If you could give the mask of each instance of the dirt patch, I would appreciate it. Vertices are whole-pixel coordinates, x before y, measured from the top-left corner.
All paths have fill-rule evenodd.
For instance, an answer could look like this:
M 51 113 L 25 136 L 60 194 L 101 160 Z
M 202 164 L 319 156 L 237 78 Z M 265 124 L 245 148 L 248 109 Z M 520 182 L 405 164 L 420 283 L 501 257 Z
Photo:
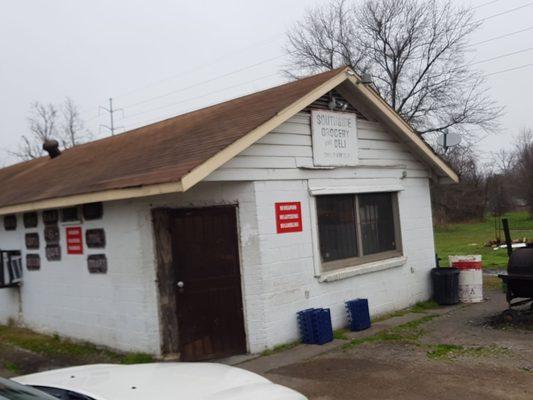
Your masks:
M 474 305 L 457 307 L 445 315 L 423 317 L 418 320 L 376 335 L 372 338 L 353 342 L 341 349 L 298 363 L 271 370 L 265 375 L 276 382 L 292 387 L 308 396 L 310 400 L 370 398 L 368 399 L 430 399 L 435 400 L 456 398 L 481 399 L 485 400 L 508 398 L 523 400 L 533 398 L 533 331 L 519 327 L 501 329 L 490 323 L 507 308 L 505 297 L 501 291 L 489 291 L 485 302 Z
M 513 311 L 512 316 L 512 320 L 510 321 L 504 317 L 503 313 L 499 313 L 487 318 L 486 324 L 496 329 L 509 330 L 513 329 L 520 330 L 533 331 L 533 312 L 528 308 L 518 309 Z
M 8 377 L 30 373 L 38 371 L 67 366 L 69 363 L 62 363 L 55 360 L 51 360 L 46 356 L 34 353 L 30 351 L 8 345 L 2 344 L 0 347 L 0 376 Z
M 381 399 L 431 399 L 435 400 L 452 398 L 481 400 L 509 398 L 518 399 L 530 399 L 533 394 L 532 388 L 533 374 L 525 371 L 517 371 L 495 366 L 485 367 L 480 370 L 479 364 L 471 365 L 468 359 L 452 362 L 441 362 L 428 359 L 425 352 L 416 347 L 390 344 L 371 344 L 342 355 L 338 353 L 271 371 L 267 376 L 280 383 L 295 387 L 311 399 L 351 399 L 358 398 Z M 383 355 L 376 358 L 376 354 Z
M 36 333 L 30 330 L 14 326 L 0 326 L 0 376 L 8 377 L 64 367 L 87 364 L 102 363 L 121 363 L 128 364 L 133 363 L 150 362 L 154 360 L 150 355 L 139 353 L 122 353 L 84 342 L 78 342 L 63 338 L 56 335 L 52 336 Z

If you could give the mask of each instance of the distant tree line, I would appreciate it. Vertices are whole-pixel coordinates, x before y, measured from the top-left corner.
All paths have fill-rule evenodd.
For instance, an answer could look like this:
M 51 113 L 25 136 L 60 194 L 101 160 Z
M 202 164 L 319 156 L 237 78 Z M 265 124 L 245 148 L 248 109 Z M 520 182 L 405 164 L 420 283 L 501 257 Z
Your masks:
M 432 196 L 434 219 L 437 224 L 474 220 L 481 220 L 489 213 L 495 216 L 501 216 L 511 210 L 527 210 L 533 218 L 533 130 L 525 128 L 515 140 L 514 147 L 510 150 L 501 150 L 492 154 L 490 162 L 486 165 L 481 164 L 477 155 L 472 146 L 467 145 L 459 146 L 442 155 L 461 176 L 461 181 L 458 185 L 432 184 Z

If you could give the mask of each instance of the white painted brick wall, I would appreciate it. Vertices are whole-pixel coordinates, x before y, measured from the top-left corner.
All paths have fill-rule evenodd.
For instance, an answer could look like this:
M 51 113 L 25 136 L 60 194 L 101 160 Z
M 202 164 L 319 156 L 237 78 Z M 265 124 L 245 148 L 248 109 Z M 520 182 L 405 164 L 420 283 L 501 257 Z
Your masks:
M 21 249 L 25 258 L 24 233 L 29 232 L 39 232 L 40 242 L 41 269 L 37 271 L 24 271 L 24 283 L 21 289 L 21 303 L 22 317 L 19 322 L 32 329 L 96 343 L 123 350 L 159 353 L 159 330 L 157 311 L 157 298 L 153 260 L 146 257 L 143 239 L 152 244 L 151 237 L 141 237 L 151 226 L 151 221 L 142 218 L 143 214 L 136 210 L 137 202 L 112 202 L 104 204 L 104 219 L 96 221 L 87 221 L 82 224 L 82 228 L 101 227 L 105 229 L 107 245 L 105 249 L 88 249 L 84 246 L 84 255 L 66 255 L 65 225 L 60 223 L 62 261 L 48 262 L 45 256 L 42 218 L 39 214 L 39 226 L 34 229 L 25 229 L 19 214 L 17 230 L 7 232 L 0 226 L 0 242 L 5 249 Z M 87 254 L 106 253 L 108 261 L 108 274 L 89 274 L 87 267 Z M 6 289 L 0 289 L 0 299 L 3 309 L 7 294 Z M 11 312 L 9 316 L 16 318 L 18 306 Z M 8 316 L 1 315 L 0 319 L 5 320 Z
M 89 274 L 87 270 L 86 255 L 101 252 L 84 248 L 83 256 L 65 255 L 65 226 L 61 225 L 61 242 L 63 257 L 61 262 L 47 262 L 45 258 L 42 220 L 37 229 L 24 230 L 20 216 L 17 232 L 4 232 L 0 226 L 0 240 L 5 248 L 21 249 L 25 232 L 38 231 L 41 237 L 41 271 L 25 271 L 24 284 L 21 291 L 23 317 L 22 321 L 26 326 L 41 331 L 82 339 L 120 349 L 159 353 L 159 328 L 157 291 L 155 281 L 155 260 L 151 209 L 158 207 L 196 207 L 227 204 L 238 204 L 239 233 L 246 328 L 249 352 L 254 352 L 297 339 L 296 312 L 309 307 L 331 307 L 334 328 L 346 325 L 344 301 L 356 297 L 369 297 L 372 314 L 378 314 L 405 307 L 429 296 L 429 270 L 435 264 L 428 183 L 426 179 L 408 179 L 400 181 L 404 188 L 399 197 L 404 254 L 409 258 L 405 266 L 328 283 L 319 283 L 315 276 L 307 180 L 224 183 L 211 182 L 201 183 L 186 193 L 136 200 L 105 203 L 103 221 L 85 221 L 82 228 L 103 227 L 106 231 L 109 272 L 105 275 Z M 280 201 L 298 201 L 302 202 L 303 232 L 282 234 L 275 233 L 274 203 Z M 2 289 L 0 293 L 0 323 L 18 316 L 18 306 L 14 289 Z
M 18 318 L 19 303 L 18 296 L 18 288 L 4 288 L 0 290 L 0 324 L 6 324 L 11 321 L 16 321 Z
M 418 301 L 427 299 L 430 294 L 429 270 L 434 266 L 434 251 L 428 179 L 405 179 L 400 182 L 405 188 L 399 195 L 399 206 L 404 254 L 408 259 L 407 263 L 400 267 L 353 277 L 334 282 L 321 283 L 314 277 L 313 248 L 307 181 L 268 181 L 255 183 L 258 214 L 258 231 L 263 273 L 263 293 L 258 295 L 263 299 L 265 311 L 266 341 L 257 343 L 252 352 L 298 339 L 296 312 L 309 307 L 331 307 L 334 328 L 345 326 L 347 322 L 344 304 L 346 300 L 361 297 L 368 298 L 372 314 L 379 314 L 406 307 Z M 303 232 L 276 234 L 274 214 L 274 202 L 297 201 L 302 202 Z

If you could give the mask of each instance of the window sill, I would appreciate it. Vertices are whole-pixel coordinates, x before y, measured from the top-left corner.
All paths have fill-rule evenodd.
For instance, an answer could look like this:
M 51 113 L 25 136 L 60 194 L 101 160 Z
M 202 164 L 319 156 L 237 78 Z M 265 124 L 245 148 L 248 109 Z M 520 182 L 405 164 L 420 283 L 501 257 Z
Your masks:
M 398 267 L 404 265 L 407 261 L 407 257 L 402 256 L 392 258 L 348 267 L 331 271 L 324 272 L 318 276 L 319 282 L 332 282 L 356 276 L 375 272 Z

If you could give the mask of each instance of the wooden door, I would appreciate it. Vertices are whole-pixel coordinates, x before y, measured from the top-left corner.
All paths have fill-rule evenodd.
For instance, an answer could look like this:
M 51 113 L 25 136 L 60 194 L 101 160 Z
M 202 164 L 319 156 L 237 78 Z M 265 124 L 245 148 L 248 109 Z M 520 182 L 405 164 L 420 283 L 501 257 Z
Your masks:
M 236 207 L 211 207 L 196 209 L 178 210 L 174 212 L 171 225 L 173 248 L 173 262 L 176 269 L 176 296 L 179 345 L 182 360 L 187 361 L 203 360 L 223 357 L 246 352 L 239 258 L 236 213 Z

